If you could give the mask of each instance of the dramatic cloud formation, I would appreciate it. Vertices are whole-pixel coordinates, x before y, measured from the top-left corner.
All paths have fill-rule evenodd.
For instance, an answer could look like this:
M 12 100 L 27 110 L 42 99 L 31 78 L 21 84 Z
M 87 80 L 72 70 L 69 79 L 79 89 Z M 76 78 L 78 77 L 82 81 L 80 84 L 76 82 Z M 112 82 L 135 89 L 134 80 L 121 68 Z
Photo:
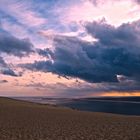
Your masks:
M 5 53 L 16 56 L 21 57 L 29 55 L 32 51 L 33 53 L 33 45 L 28 41 L 30 40 L 24 39 L 19 39 L 13 36 L 8 34 L 9 33 L 0 32 L 0 53 Z
M 5 53 L 6 54 L 15 56 L 20 57 L 26 56 L 33 52 L 34 52 L 33 47 L 33 45 L 28 41 L 30 40 L 24 39 L 19 39 L 9 34 L 9 33 L 2 30 L 0 30 L 0 73 L 5 75 L 16 76 L 21 76 L 20 74 L 16 74 L 4 60 L 1 55 L 1 54 Z
M 50 60 L 44 61 L 37 61 L 33 64 L 26 64 L 25 67 L 34 70 L 46 72 L 51 72 L 63 76 L 68 76 L 72 77 L 79 78 L 92 83 L 109 82 L 119 82 L 117 75 L 122 75 L 132 79 L 138 81 L 140 80 L 140 73 L 139 75 L 140 67 L 140 45 L 139 47 L 140 41 L 140 23 L 139 21 L 122 25 L 118 27 L 116 27 L 109 25 L 104 21 L 98 21 L 100 22 L 86 23 L 85 27 L 88 33 L 90 34 L 98 40 L 97 42 L 91 42 L 91 43 L 83 41 L 75 37 L 54 36 L 54 45 L 55 49 L 52 51 L 47 49 L 39 53 L 48 56 L 46 57 L 50 56 Z
M 23 95 L 32 95 L 32 90 L 34 95 L 57 95 L 73 96 L 102 95 L 103 93 L 116 92 L 116 96 L 119 92 L 126 93 L 124 92 L 132 93 L 140 91 L 140 29 L 140 0 L 134 0 L 83 0 L 26 0 L 22 1 L 18 0 L 0 0 L 0 83 L 6 88 L 0 89 L 0 94 L 13 95 L 20 93 Z
M 18 76 L 10 67 L 3 59 L 4 58 L 0 57 L 0 73 L 5 75 L 14 76 Z

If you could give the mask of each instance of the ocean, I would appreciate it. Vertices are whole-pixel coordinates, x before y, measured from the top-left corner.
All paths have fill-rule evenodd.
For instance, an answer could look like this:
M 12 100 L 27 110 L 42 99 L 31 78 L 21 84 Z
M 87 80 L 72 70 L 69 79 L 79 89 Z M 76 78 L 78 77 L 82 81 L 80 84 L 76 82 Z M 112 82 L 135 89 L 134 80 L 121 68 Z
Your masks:
M 79 98 L 75 99 L 63 98 L 56 98 L 38 97 L 14 97 L 14 99 L 22 100 L 26 101 L 35 102 L 33 103 L 50 104 L 60 106 L 68 107 L 74 109 L 84 111 L 100 112 L 111 113 L 117 114 L 130 115 L 140 115 L 140 97 L 107 97 L 89 98 Z

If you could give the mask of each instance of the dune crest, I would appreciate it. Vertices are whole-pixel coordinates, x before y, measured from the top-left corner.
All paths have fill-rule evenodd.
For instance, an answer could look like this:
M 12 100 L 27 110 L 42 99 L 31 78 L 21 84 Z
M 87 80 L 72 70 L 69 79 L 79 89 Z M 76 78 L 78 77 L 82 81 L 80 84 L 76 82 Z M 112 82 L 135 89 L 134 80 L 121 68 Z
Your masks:
M 68 108 L 64 108 L 48 105 L 44 105 L 22 101 L 19 101 L 7 98 L 0 98 L 0 140 L 113 140 L 130 140 L 128 139 L 139 140 L 140 138 L 140 117 L 134 116 L 115 115 L 111 114 L 101 113 L 96 113 L 88 112 L 73 110 Z

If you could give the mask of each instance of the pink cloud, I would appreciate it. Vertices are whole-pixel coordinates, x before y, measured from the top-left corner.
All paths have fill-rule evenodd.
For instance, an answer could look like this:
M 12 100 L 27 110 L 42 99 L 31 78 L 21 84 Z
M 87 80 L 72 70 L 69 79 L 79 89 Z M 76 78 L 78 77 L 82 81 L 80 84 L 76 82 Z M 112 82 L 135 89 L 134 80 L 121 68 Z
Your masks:
M 40 16 L 38 13 L 31 9 L 31 4 L 30 2 L 28 3 L 22 1 L 18 2 L 14 1 L 2 0 L 0 6 L 1 10 L 11 16 L 17 19 L 18 21 L 19 22 L 26 25 L 30 27 L 31 26 L 38 26 L 43 24 L 46 23 L 46 19 Z
M 127 0 L 123 1 L 117 0 L 116 1 L 108 0 L 104 2 L 101 0 L 98 1 L 98 6 L 97 6 L 93 4 L 88 0 L 86 1 L 84 1 L 78 5 L 76 5 L 69 7 L 64 11 L 63 10 L 62 8 L 61 14 L 62 12 L 65 14 L 62 16 L 60 16 L 61 21 L 64 23 L 77 22 L 77 23 L 81 21 L 89 21 L 98 20 L 104 17 L 109 23 L 117 26 L 123 23 L 127 22 L 131 22 L 140 18 L 140 7 L 138 4 L 131 0 Z

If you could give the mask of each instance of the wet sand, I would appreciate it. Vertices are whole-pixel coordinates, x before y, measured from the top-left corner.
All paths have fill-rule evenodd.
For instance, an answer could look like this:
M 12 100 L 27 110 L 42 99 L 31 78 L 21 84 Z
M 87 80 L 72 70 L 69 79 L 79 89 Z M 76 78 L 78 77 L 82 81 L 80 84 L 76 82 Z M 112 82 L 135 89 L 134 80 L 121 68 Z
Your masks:
M 0 98 L 0 140 L 140 140 L 140 116 L 135 116 L 117 115 L 106 113 L 100 113 L 88 112 L 73 110 L 68 108 L 51 106 L 52 105 L 44 105 L 32 103 L 5 98 Z

